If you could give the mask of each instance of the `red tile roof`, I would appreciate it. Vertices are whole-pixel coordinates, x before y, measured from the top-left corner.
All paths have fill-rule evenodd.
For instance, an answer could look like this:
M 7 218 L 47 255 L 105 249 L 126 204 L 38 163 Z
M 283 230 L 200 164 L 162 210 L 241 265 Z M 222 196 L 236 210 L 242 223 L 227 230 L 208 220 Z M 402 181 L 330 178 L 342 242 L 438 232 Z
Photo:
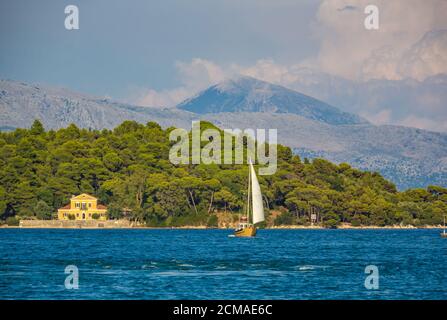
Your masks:
M 70 209 L 71 208 L 69 203 L 68 205 L 67 203 L 67 205 L 59 209 Z
M 107 209 L 107 207 L 103 205 L 99 204 L 97 206 L 98 209 Z

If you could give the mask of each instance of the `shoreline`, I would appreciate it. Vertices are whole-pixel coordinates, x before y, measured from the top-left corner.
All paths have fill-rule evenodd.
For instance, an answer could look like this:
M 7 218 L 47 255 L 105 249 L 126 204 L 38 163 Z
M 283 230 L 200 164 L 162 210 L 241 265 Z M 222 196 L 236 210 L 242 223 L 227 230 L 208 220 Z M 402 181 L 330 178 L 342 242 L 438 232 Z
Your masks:
M 443 229 L 443 226 L 439 225 L 435 226 L 431 225 L 418 227 L 414 226 L 401 226 L 397 225 L 385 226 L 361 226 L 341 225 L 334 229 L 325 228 L 320 226 L 287 225 L 289 226 L 274 226 L 263 228 L 261 229 L 270 230 L 409 230 L 432 229 Z M 40 227 L 34 226 L 13 226 L 1 225 L 0 229 L 73 229 L 78 230 L 82 229 L 91 230 L 110 230 L 125 229 L 127 230 L 132 229 L 139 230 L 137 229 L 160 230 L 232 230 L 235 228 L 219 227 L 195 226 L 165 227 L 150 227 L 146 226 L 126 227 L 89 227 L 85 226 L 81 227 L 54 227 L 44 226 Z

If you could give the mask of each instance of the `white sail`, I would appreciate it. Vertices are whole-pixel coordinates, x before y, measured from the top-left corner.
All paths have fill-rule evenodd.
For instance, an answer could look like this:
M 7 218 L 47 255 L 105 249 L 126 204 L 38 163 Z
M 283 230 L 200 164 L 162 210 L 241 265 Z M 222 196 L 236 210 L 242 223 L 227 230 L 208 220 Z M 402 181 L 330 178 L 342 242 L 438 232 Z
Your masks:
M 250 160 L 251 183 L 252 187 L 252 208 L 253 212 L 252 219 L 253 219 L 252 223 L 255 224 L 261 222 L 265 220 L 264 215 L 263 203 L 262 196 L 259 183 L 253 166 Z

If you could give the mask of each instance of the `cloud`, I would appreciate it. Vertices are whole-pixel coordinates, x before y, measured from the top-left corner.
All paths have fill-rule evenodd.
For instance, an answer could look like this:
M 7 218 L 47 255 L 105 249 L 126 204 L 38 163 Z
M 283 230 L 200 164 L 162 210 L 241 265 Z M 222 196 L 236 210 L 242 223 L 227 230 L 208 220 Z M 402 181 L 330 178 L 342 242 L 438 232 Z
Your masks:
M 422 80 L 434 74 L 447 73 L 447 30 L 437 30 L 435 31 L 431 31 L 425 34 L 423 38 L 412 46 L 403 56 L 397 67 L 399 73 L 404 76 L 420 80 Z
M 190 92 L 187 88 L 183 87 L 167 90 L 157 91 L 153 89 L 141 89 L 136 99 L 132 99 L 134 103 L 141 106 L 154 107 L 172 107 L 176 105 L 180 101 L 184 100 L 190 96 Z
M 158 91 L 151 88 L 145 89 L 140 89 L 137 98 L 131 99 L 133 103 L 143 106 L 154 107 L 173 107 L 185 99 L 190 97 L 199 91 L 204 89 L 211 84 L 215 84 L 224 80 L 226 74 L 221 67 L 211 61 L 199 58 L 195 58 L 188 62 L 177 61 L 175 65 L 181 84 L 182 85 L 176 88 Z
M 354 11 L 358 9 L 356 6 L 352 5 L 347 5 L 341 8 L 337 9 L 337 11 L 347 11 L 354 10 Z
M 404 126 L 434 131 L 441 131 L 446 132 L 447 130 L 447 120 L 441 120 L 443 119 L 438 120 L 420 117 L 412 115 L 411 115 L 398 122 L 397 124 Z
M 263 59 L 256 61 L 254 65 L 246 67 L 240 66 L 233 66 L 234 70 L 243 75 L 250 76 L 262 80 L 274 83 L 281 84 L 287 83 L 293 81 L 294 76 L 292 70 L 293 67 L 282 65 L 276 63 L 271 59 Z
M 364 61 L 361 67 L 360 74 L 361 80 L 378 79 L 397 80 L 402 79 L 402 75 L 397 71 L 397 66 L 401 57 L 401 55 L 391 46 L 385 46 L 373 51 L 369 57 Z
M 370 4 L 370 0 L 326 0 L 321 3 L 316 14 L 315 35 L 320 44 L 320 49 L 316 56 L 290 63 L 285 66 L 279 65 L 271 59 L 260 59 L 254 65 L 246 67 L 239 67 L 239 72 L 269 81 L 284 83 L 290 83 L 296 81 L 295 70 L 309 67 L 318 71 L 356 81 L 367 81 L 373 79 L 399 80 L 407 78 L 413 78 L 421 81 L 436 74 L 447 73 L 447 19 L 443 16 L 447 9 L 447 0 L 431 0 L 423 1 L 415 0 L 397 1 L 379 0 L 375 2 L 379 9 L 379 15 L 380 25 L 379 30 L 365 30 L 364 25 L 365 14 L 362 9 Z
M 407 51 L 432 30 L 447 29 L 447 20 L 444 15 L 447 10 L 447 1 L 441 0 L 429 0 L 425 1 L 413 0 L 400 1 L 378 0 L 373 3 L 379 8 L 379 17 L 380 25 L 379 30 L 365 30 L 363 23 L 366 16 L 362 10 L 338 10 L 350 6 L 354 1 L 357 8 L 364 8 L 370 4 L 369 0 L 350 1 L 346 0 L 326 0 L 321 3 L 317 13 L 316 36 L 320 43 L 320 49 L 317 60 L 319 66 L 323 71 L 346 78 L 358 80 L 381 79 L 401 79 L 409 75 L 419 79 L 442 72 L 441 64 L 425 63 L 411 59 L 412 55 Z M 425 53 L 430 54 L 435 54 L 439 48 L 443 50 L 443 46 L 439 47 L 439 42 L 435 41 L 431 42 L 425 41 Z M 417 71 L 422 68 L 425 72 Z M 439 39 L 442 44 L 444 39 Z
M 376 113 L 365 112 L 361 112 L 360 115 L 368 120 L 372 123 L 378 125 L 390 124 L 391 122 L 392 111 L 388 109 L 384 109 Z
M 182 83 L 187 87 L 191 87 L 197 89 L 205 87 L 211 83 L 217 83 L 222 81 L 225 79 L 226 75 L 222 68 L 216 64 L 208 60 L 203 59 L 199 58 L 194 58 L 191 62 L 187 63 L 183 62 L 177 62 L 176 64 Z

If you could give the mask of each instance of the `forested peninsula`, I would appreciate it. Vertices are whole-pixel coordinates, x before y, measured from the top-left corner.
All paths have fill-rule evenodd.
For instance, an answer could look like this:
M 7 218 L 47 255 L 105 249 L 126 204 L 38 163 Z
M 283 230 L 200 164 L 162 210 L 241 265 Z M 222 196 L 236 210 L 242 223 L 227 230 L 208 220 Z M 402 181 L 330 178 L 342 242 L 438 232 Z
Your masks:
M 247 165 L 206 164 L 174 165 L 169 160 L 169 150 L 175 142 L 169 141 L 169 133 L 176 128 L 163 129 L 156 123 L 150 122 L 145 125 L 127 120 L 114 129 L 95 130 L 81 129 L 72 124 L 66 128 L 47 131 L 37 119 L 31 128 L 0 133 L 0 224 L 16 225 L 20 219 L 55 219 L 57 209 L 65 205 L 73 195 L 84 193 L 95 195 L 107 208 L 108 219 L 128 219 L 143 226 L 162 227 L 201 226 L 217 227 L 222 213 L 236 221 L 244 211 L 247 193 Z M 335 164 L 323 159 L 301 159 L 287 147 L 278 144 L 278 169 L 274 175 L 258 176 L 263 194 L 267 219 L 266 226 L 316 225 L 333 228 L 341 224 L 349 224 L 353 226 L 421 226 L 441 224 L 447 208 L 447 189 L 437 186 L 429 186 L 425 189 L 412 189 L 399 192 L 393 183 L 385 179 L 378 173 L 360 171 L 345 163 Z M 215 126 L 202 122 L 202 130 Z

